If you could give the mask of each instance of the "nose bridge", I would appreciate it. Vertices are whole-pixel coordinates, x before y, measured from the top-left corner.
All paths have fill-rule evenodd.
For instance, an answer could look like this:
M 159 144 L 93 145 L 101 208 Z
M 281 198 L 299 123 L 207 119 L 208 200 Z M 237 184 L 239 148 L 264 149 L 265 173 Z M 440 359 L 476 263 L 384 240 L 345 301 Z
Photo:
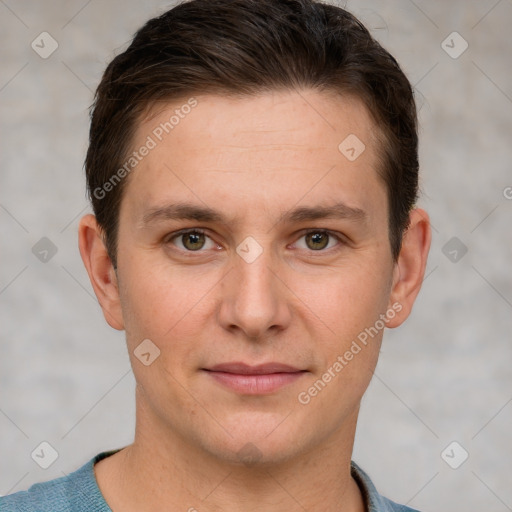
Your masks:
M 235 326 L 245 332 L 246 336 L 254 339 L 265 336 L 266 332 L 271 328 L 278 329 L 282 328 L 288 323 L 289 318 L 285 295 L 282 284 L 276 274 L 275 261 L 272 256 L 270 247 L 264 245 L 249 237 L 238 245 L 233 263 L 233 270 L 230 275 L 223 299 L 221 319 L 225 327 L 231 329 Z
M 260 299 L 270 299 L 271 302 L 275 300 L 275 282 L 276 278 L 275 273 L 272 269 L 272 258 L 268 249 L 259 255 L 252 261 L 248 261 L 241 257 L 237 260 L 235 272 L 239 281 L 238 295 L 242 298 L 245 294 L 253 297 L 253 303 Z

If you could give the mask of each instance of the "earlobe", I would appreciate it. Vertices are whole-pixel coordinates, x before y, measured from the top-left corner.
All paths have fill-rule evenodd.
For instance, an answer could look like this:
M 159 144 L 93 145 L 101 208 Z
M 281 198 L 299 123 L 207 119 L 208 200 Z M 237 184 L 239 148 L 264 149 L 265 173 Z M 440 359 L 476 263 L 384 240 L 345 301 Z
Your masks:
M 116 274 L 103 241 L 102 231 L 96 220 L 95 215 L 89 214 L 81 219 L 78 232 L 79 236 L 79 247 L 81 256 L 89 276 L 90 281 L 103 312 L 105 318 L 109 325 L 115 329 L 120 330 L 124 329 L 124 324 L 123 320 L 118 286 Z
M 396 327 L 402 324 L 409 315 L 422 284 L 424 277 L 428 254 L 431 241 L 431 229 L 428 215 L 423 209 L 413 209 L 410 214 L 410 224 L 403 237 L 402 247 L 394 269 L 392 289 L 390 295 L 389 308 L 396 304 L 400 304 L 401 308 L 398 314 L 387 323 L 387 327 Z

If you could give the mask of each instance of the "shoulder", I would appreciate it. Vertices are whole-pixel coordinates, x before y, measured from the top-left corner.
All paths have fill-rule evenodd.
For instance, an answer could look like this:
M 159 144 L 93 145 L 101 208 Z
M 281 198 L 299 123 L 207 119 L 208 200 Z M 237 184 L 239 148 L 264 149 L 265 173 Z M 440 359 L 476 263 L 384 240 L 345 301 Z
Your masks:
M 352 461 L 351 466 L 351 474 L 358 484 L 364 497 L 368 512 L 420 512 L 415 509 L 410 508 L 404 505 L 398 504 L 384 497 L 379 494 L 370 478 L 357 464 Z
M 0 498 L 0 512 L 111 512 L 101 493 L 94 475 L 94 464 L 113 452 L 106 452 L 96 456 L 78 470 L 65 476 L 47 482 L 34 484 L 26 491 L 19 492 Z

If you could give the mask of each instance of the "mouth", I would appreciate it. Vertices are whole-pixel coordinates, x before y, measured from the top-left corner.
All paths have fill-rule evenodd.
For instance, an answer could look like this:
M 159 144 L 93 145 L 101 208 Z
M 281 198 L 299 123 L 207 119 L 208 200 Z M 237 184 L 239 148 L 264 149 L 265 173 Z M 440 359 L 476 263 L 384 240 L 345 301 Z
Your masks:
M 270 363 L 253 366 L 238 362 L 232 363 L 222 363 L 203 370 L 207 375 L 221 385 L 241 394 L 252 395 L 264 395 L 273 393 L 301 378 L 307 371 L 287 365 L 279 363 Z

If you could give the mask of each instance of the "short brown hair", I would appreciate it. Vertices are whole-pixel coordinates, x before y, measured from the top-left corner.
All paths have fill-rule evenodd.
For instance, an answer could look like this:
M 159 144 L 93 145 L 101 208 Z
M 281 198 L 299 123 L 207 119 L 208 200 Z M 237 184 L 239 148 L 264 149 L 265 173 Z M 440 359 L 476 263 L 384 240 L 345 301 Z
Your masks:
M 126 179 L 113 183 L 112 178 L 126 175 L 119 172 L 131 150 L 130 146 L 141 114 L 155 102 L 175 100 L 195 94 L 250 95 L 272 90 L 303 88 L 347 94 L 362 100 L 383 136 L 378 172 L 387 187 L 389 211 L 389 237 L 393 258 L 397 259 L 401 246 L 402 236 L 418 194 L 418 153 L 417 116 L 412 87 L 397 62 L 353 15 L 341 8 L 311 0 L 191 0 L 179 4 L 160 16 L 149 20 L 136 34 L 129 47 L 109 64 L 97 89 L 91 112 L 89 146 L 85 162 L 88 191 L 97 220 L 104 233 L 108 253 L 115 267 L 120 206 Z

